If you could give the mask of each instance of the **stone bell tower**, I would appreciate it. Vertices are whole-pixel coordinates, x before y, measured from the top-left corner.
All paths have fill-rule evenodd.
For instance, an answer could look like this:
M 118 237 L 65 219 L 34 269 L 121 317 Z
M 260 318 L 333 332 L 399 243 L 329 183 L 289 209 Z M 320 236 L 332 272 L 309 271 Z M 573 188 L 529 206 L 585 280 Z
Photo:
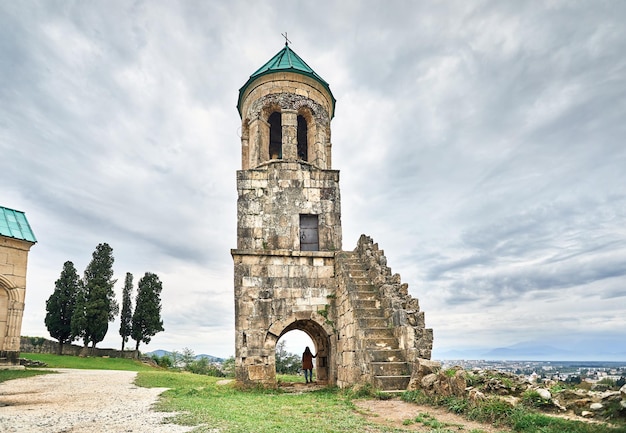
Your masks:
M 335 292 L 334 270 L 335 252 L 342 248 L 339 172 L 331 169 L 330 121 L 334 114 L 335 100 L 328 84 L 285 44 L 284 48 L 253 74 L 240 90 L 237 107 L 242 120 L 242 169 L 237 172 L 238 205 L 237 249 L 232 251 L 235 269 L 236 360 L 236 377 L 241 382 L 275 384 L 275 347 L 279 337 L 290 330 L 301 329 L 312 337 L 317 351 L 317 378 L 326 381 L 331 373 L 328 359 L 332 351 L 330 335 L 334 332 L 327 318 L 328 302 Z
M 253 74 L 240 90 L 237 107 L 242 120 L 241 153 L 241 170 L 237 170 L 237 248 L 233 249 L 236 347 L 236 380 L 243 385 L 276 386 L 275 351 L 279 338 L 291 330 L 300 330 L 310 335 L 316 354 L 316 382 L 344 387 L 359 383 L 371 383 L 379 389 L 392 390 L 406 389 L 417 359 L 429 358 L 432 346 L 432 330 L 426 329 L 418 301 L 408 294 L 408 284 L 402 284 L 398 274 L 392 275 L 383 252 L 369 237 L 362 235 L 354 251 L 342 251 L 339 172 L 332 169 L 330 122 L 334 114 L 335 100 L 328 84 L 285 43 L 285 47 Z

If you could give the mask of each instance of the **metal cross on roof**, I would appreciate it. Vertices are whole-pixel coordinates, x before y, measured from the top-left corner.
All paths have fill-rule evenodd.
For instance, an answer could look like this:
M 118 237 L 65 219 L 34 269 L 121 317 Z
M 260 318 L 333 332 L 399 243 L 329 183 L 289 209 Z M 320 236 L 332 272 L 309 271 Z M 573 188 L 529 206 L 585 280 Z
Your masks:
M 285 39 L 286 42 L 285 43 L 286 46 L 290 43 L 292 42 L 287 38 L 287 33 L 286 31 L 283 35 L 281 32 L 281 34 Z

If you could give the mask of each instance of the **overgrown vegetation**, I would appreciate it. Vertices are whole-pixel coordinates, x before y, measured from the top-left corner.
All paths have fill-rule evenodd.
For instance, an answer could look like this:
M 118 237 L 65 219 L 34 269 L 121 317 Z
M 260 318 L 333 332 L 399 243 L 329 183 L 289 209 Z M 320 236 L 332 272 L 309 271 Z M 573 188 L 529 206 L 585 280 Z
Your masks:
M 554 417 L 539 412 L 535 409 L 542 406 L 545 402 L 535 391 L 529 391 L 523 395 L 521 405 L 514 407 L 499 398 L 490 398 L 472 402 L 465 398 L 457 397 L 433 398 L 418 390 L 403 393 L 401 397 L 404 401 L 413 402 L 417 404 L 443 406 L 452 412 L 461 414 L 468 419 L 503 427 L 521 433 L 626 433 L 626 426 L 612 426 L 607 424 L 583 422 Z

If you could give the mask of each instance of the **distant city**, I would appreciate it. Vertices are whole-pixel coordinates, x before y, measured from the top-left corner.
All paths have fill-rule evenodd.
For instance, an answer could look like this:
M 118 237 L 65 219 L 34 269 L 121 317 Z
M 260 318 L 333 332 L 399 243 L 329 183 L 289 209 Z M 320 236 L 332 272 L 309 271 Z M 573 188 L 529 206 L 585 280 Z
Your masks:
M 538 380 L 551 380 L 569 382 L 576 382 L 585 381 L 593 383 L 606 379 L 614 381 L 626 381 L 626 362 L 598 361 L 508 361 L 480 360 L 445 360 L 441 362 L 443 368 L 450 368 L 454 366 L 460 366 L 469 371 L 476 369 L 484 370 L 488 369 L 511 373 L 525 376 L 530 380 L 534 382 Z

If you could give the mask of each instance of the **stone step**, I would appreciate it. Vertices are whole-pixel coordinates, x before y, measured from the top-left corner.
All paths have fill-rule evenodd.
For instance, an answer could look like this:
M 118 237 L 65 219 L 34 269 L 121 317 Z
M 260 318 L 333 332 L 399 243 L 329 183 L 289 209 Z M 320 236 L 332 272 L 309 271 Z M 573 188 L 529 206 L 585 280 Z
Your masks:
M 374 376 L 403 376 L 410 375 L 409 367 L 408 363 L 404 362 L 370 362 L 371 371 Z
M 375 290 L 367 291 L 360 290 L 358 291 L 354 291 L 350 293 L 352 299 L 356 301 L 359 300 L 378 300 L 379 298 L 378 294 Z
M 406 389 L 400 389 L 396 390 L 378 390 L 379 393 L 389 395 L 390 397 L 388 398 L 402 397 L 400 396 L 408 390 Z
M 394 350 L 399 349 L 398 340 L 394 337 L 378 338 L 370 337 L 366 337 L 363 341 L 364 347 L 369 349 L 382 350 Z
M 388 327 L 371 327 L 369 328 L 362 328 L 357 331 L 357 338 L 394 338 L 393 329 Z
M 382 309 L 378 308 L 354 308 L 354 312 L 356 317 L 359 318 L 384 318 L 384 312 Z
M 357 319 L 359 327 L 364 329 L 375 328 L 380 328 L 387 327 L 389 322 L 387 318 L 381 317 L 363 317 Z
M 384 391 L 388 391 L 391 390 L 395 391 L 400 390 L 406 390 L 410 381 L 410 375 L 403 376 L 374 376 L 374 382 L 375 387 Z
M 404 358 L 401 350 L 397 349 L 369 349 L 368 352 L 370 356 L 371 360 L 370 362 L 404 362 Z
M 367 309 L 376 310 L 380 310 L 380 301 L 377 299 L 357 299 L 353 301 L 353 305 L 356 311 L 357 310 L 369 310 Z
M 375 290 L 375 286 L 373 285 L 369 279 L 362 279 L 364 280 L 353 281 L 354 285 L 355 286 L 357 290 Z

